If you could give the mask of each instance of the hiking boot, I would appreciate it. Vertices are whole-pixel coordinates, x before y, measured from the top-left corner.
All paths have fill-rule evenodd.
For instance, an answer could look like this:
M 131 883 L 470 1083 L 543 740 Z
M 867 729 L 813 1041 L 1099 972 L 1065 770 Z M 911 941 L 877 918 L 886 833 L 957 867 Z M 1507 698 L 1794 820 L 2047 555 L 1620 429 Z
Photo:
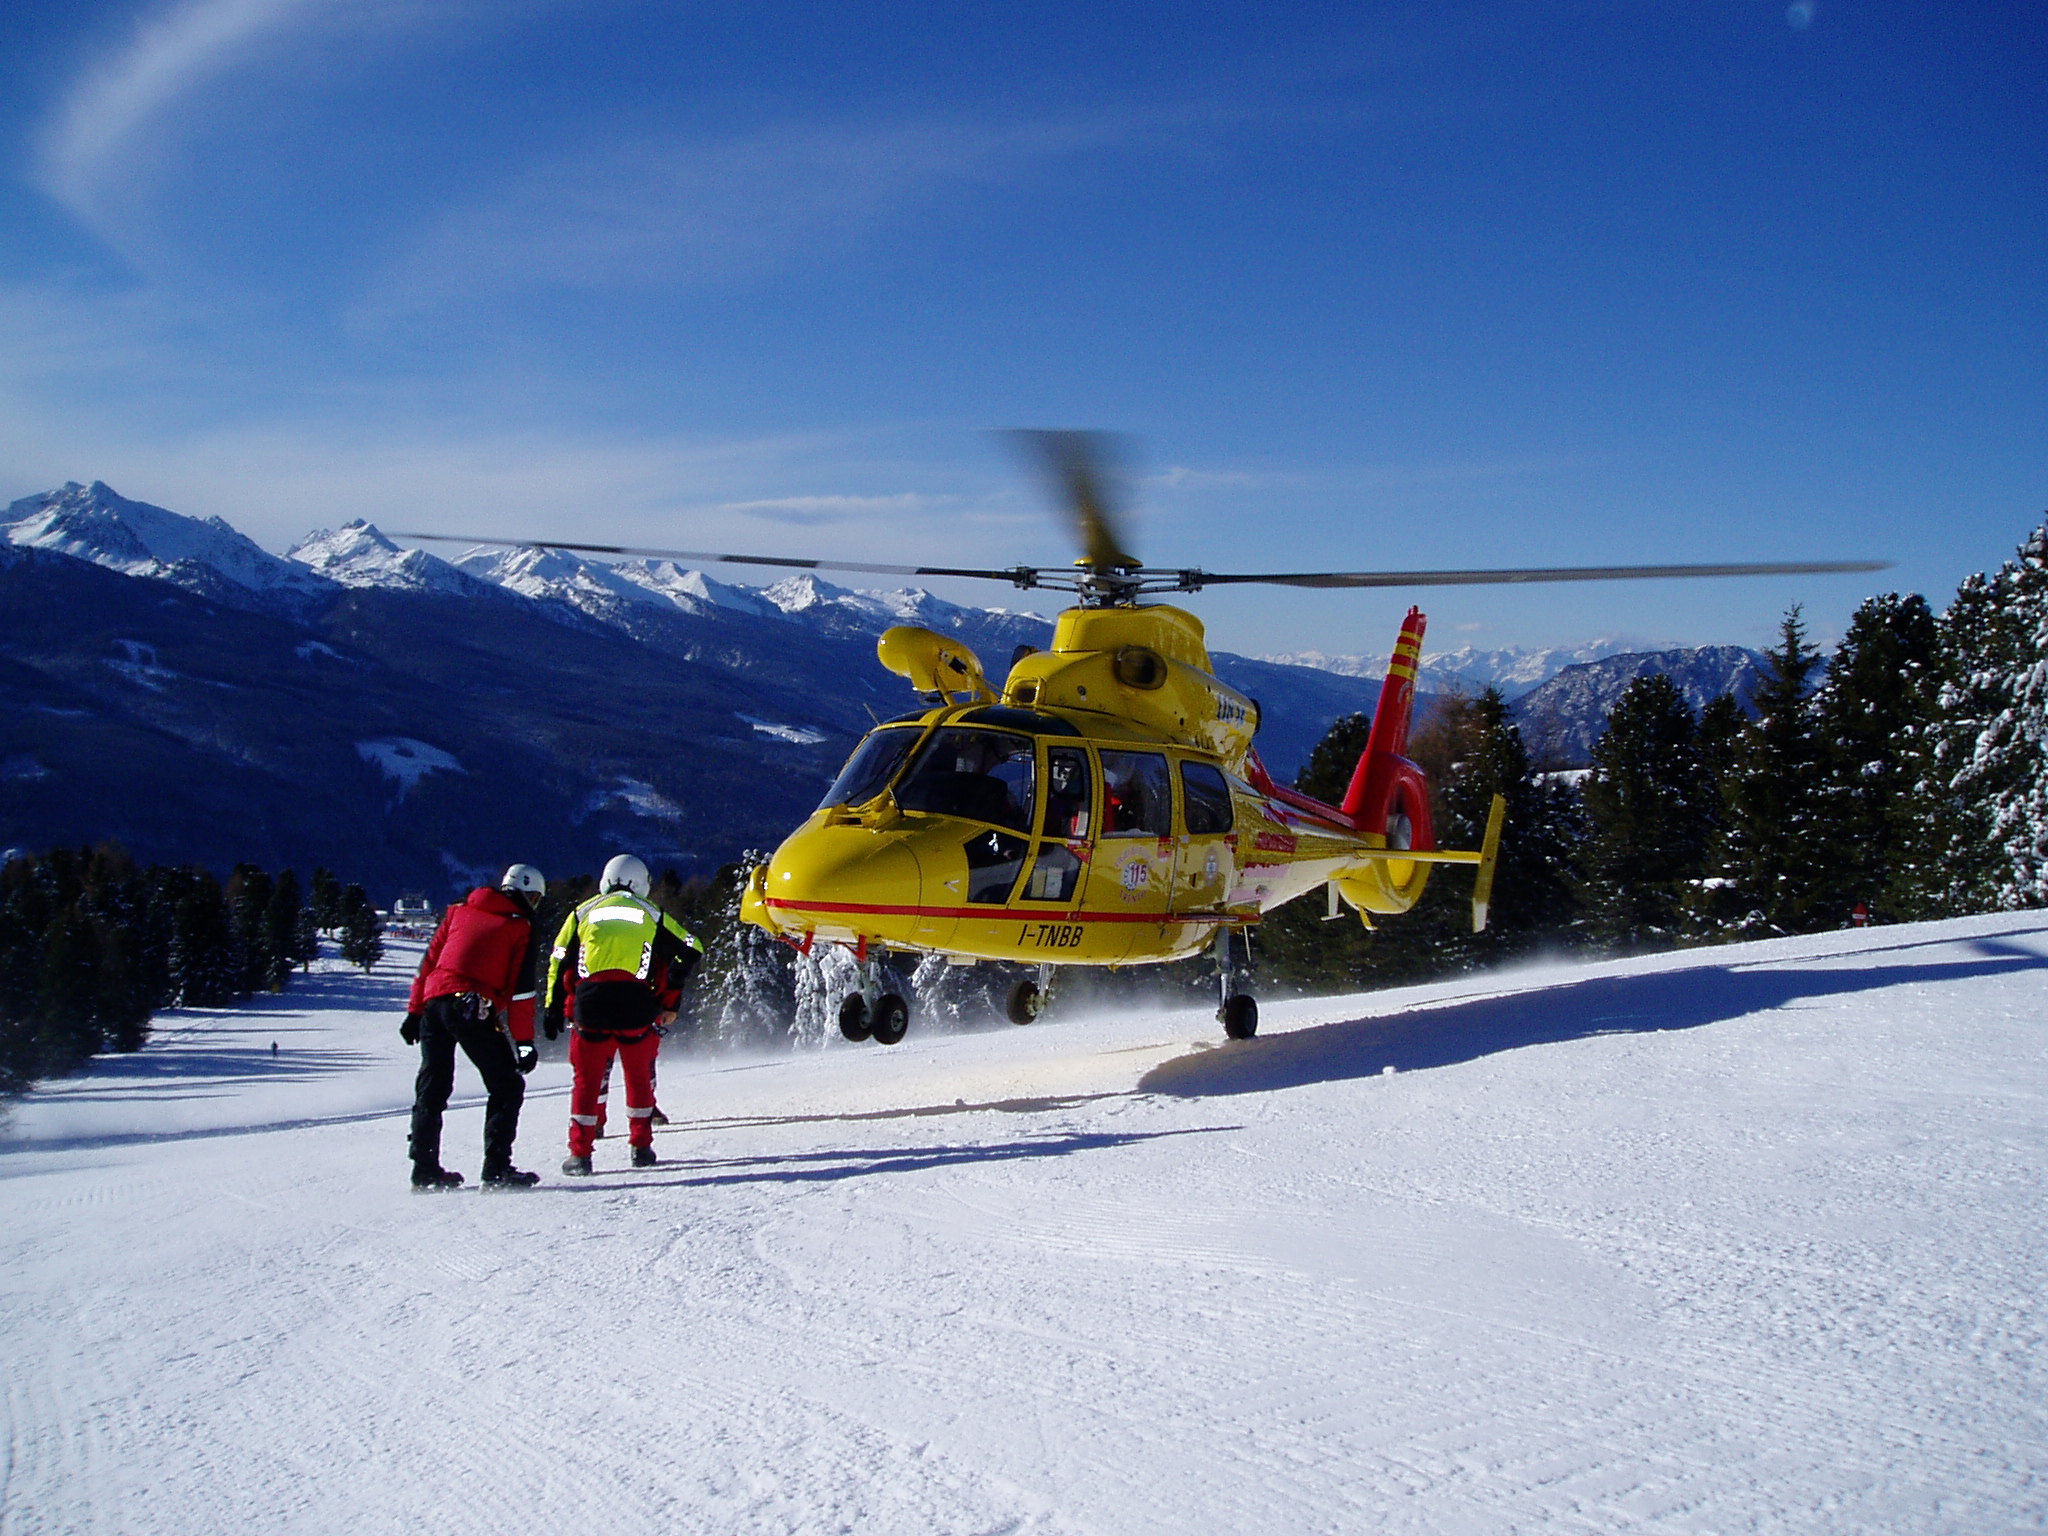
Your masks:
M 561 1170 L 564 1175 L 575 1177 L 591 1176 L 592 1170 L 591 1159 L 585 1155 L 571 1155 L 561 1164 Z
M 670 1123 L 669 1119 L 657 1104 L 651 1111 L 651 1124 L 658 1127 L 666 1126 Z
M 482 1177 L 482 1183 L 485 1188 L 507 1189 L 532 1187 L 539 1182 L 539 1174 L 507 1166 L 503 1169 L 485 1173 Z
M 463 1183 L 463 1176 L 458 1172 L 434 1166 L 416 1166 L 412 1172 L 411 1183 L 414 1191 L 426 1191 L 454 1189 Z
M 654 1166 L 658 1160 L 657 1155 L 652 1146 L 637 1146 L 632 1149 L 631 1159 L 633 1167 L 645 1167 Z

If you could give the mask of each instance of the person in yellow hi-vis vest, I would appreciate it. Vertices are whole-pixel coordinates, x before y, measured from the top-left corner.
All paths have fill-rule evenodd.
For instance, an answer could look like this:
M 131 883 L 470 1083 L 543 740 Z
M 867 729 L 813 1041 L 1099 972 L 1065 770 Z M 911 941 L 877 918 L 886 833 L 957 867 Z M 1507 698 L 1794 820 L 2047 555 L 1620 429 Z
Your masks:
M 588 1175 L 598 1125 L 600 1096 L 616 1054 L 623 1069 L 633 1166 L 642 1168 L 658 1161 L 652 1145 L 653 1067 L 661 1029 L 675 1020 L 684 981 L 701 958 L 702 946 L 689 932 L 650 901 L 651 881 L 645 863 L 631 855 L 617 855 L 605 866 L 598 895 L 575 909 L 562 924 L 552 953 L 544 1004 L 544 1029 L 549 1040 L 558 1037 L 566 1016 L 573 1025 L 570 1048 L 573 1082 L 565 1175 Z

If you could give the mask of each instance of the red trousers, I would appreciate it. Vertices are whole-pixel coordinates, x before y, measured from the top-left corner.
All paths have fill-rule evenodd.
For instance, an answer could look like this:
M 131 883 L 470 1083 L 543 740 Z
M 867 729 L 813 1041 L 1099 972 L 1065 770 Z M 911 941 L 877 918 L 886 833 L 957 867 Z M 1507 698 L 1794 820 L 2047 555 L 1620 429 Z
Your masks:
M 614 1055 L 618 1057 L 624 1077 L 630 1145 L 651 1148 L 654 1099 L 653 1066 L 660 1038 L 649 1028 L 638 1040 L 586 1036 L 580 1029 L 572 1032 L 569 1053 L 573 1076 L 568 1144 L 571 1155 L 590 1156 L 600 1123 L 601 1104 Z
M 605 1134 L 608 1112 L 608 1098 L 610 1074 L 608 1069 L 602 1076 L 597 1092 L 595 1135 L 601 1139 Z M 658 1053 L 661 1035 L 656 1032 L 656 1060 L 650 1063 L 649 1071 L 650 1085 L 656 1091 L 655 1107 L 658 1111 Z

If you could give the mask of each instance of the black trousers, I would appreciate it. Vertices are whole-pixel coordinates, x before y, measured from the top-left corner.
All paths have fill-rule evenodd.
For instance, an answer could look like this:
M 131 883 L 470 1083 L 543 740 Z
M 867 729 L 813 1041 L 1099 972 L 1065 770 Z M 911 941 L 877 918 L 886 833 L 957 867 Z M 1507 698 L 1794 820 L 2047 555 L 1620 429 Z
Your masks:
M 435 998 L 426 1003 L 421 1022 L 421 1061 L 411 1122 L 411 1155 L 416 1168 L 438 1169 L 443 1116 L 453 1087 L 455 1051 L 458 1043 L 479 1072 L 488 1094 L 484 1124 L 484 1178 L 509 1169 L 525 1087 L 510 1041 L 493 1016 L 473 1018 L 466 995 Z

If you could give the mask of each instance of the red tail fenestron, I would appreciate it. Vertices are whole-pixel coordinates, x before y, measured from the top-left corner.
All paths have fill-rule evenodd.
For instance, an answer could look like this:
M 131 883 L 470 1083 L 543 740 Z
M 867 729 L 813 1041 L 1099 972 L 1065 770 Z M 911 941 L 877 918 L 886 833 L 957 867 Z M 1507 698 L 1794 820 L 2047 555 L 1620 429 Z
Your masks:
M 1369 738 L 1340 808 L 1361 831 L 1386 836 L 1390 847 L 1430 850 L 1435 846 L 1426 779 L 1421 769 L 1404 755 L 1407 747 L 1426 618 L 1418 608 L 1411 608 L 1400 630 L 1376 709 Z

